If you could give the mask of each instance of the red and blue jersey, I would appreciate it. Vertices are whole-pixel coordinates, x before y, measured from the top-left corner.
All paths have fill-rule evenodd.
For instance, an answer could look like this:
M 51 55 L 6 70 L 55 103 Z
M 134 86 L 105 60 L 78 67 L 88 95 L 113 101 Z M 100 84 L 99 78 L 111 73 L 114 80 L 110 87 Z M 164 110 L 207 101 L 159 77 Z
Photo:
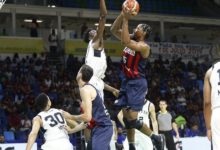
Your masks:
M 131 48 L 125 47 L 123 51 L 122 59 L 121 63 L 122 65 L 122 70 L 125 75 L 128 79 L 143 78 L 145 78 L 146 58 L 143 58 L 140 52 L 129 49 Z

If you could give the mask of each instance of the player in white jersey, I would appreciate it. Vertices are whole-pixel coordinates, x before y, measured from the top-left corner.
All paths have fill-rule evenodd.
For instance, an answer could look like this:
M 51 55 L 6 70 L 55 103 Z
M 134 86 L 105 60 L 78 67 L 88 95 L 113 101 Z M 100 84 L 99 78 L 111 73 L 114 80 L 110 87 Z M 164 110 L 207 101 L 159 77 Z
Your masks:
M 213 142 L 213 150 L 220 150 L 220 116 L 219 118 L 220 110 L 220 62 L 217 62 L 207 71 L 204 80 L 204 113 L 208 139 Z
M 62 114 L 62 110 L 51 108 L 51 102 L 49 98 L 46 94 L 42 93 L 40 94 L 39 94 L 35 100 L 37 106 L 41 111 L 37 116 L 33 118 L 33 121 L 32 130 L 29 135 L 28 140 L 27 147 L 26 145 L 26 150 L 31 150 L 32 146 L 34 143 L 37 137 L 39 131 L 41 127 L 45 129 L 46 131 L 44 135 L 45 141 L 45 142 L 41 147 L 42 150 L 73 150 L 73 147 L 69 140 L 69 137 L 67 132 L 64 127 L 65 125 L 66 127 L 66 121 L 63 116 Z
M 96 30 L 92 29 L 88 29 L 85 34 L 84 39 L 85 42 L 88 43 L 87 52 L 85 58 L 85 64 L 90 66 L 91 67 L 92 67 L 94 73 L 93 76 L 89 82 L 91 84 L 98 90 L 101 95 L 101 96 L 104 101 L 104 93 L 103 91 L 104 89 L 108 91 L 113 93 L 113 95 L 118 96 L 119 92 L 119 90 L 115 89 L 115 88 L 108 85 L 103 82 L 103 80 L 105 76 L 105 72 L 107 68 L 106 53 L 105 55 L 104 44 L 103 35 L 105 27 L 107 12 L 106 6 L 105 4 L 105 0 L 100 0 L 100 15 L 99 22 L 98 26 Z M 87 131 L 88 132 L 89 132 L 86 128 L 85 132 L 87 136 L 86 138 L 89 139 Z M 111 142 L 111 145 L 115 145 L 114 144 L 114 142 Z M 115 149 L 111 146 L 111 149 L 113 150 Z
M 103 35 L 105 27 L 107 11 L 105 3 L 105 0 L 100 0 L 100 15 L 99 24 L 96 30 L 90 29 L 87 30 L 84 37 L 84 41 L 88 43 L 87 51 L 85 59 L 85 64 L 88 65 L 93 68 L 94 74 L 89 83 L 96 87 L 101 94 L 102 98 L 104 98 L 103 90 L 105 89 L 106 90 L 113 93 L 113 94 L 117 96 L 119 92 L 118 90 L 105 84 L 103 81 L 103 80 L 105 76 L 105 72 L 107 68 L 106 53 L 105 55 L 104 44 Z
M 142 109 L 138 114 L 138 118 L 141 122 L 142 121 L 147 124 L 148 127 L 150 127 L 150 121 L 151 121 L 154 133 L 157 134 L 158 134 L 158 125 L 156 117 L 155 108 L 154 104 L 148 100 L 145 100 L 145 103 Z M 135 129 L 135 146 L 137 150 L 153 150 L 153 146 L 152 141 L 149 137 L 145 135 L 138 130 Z M 125 150 L 129 149 L 128 144 L 127 138 L 123 145 Z

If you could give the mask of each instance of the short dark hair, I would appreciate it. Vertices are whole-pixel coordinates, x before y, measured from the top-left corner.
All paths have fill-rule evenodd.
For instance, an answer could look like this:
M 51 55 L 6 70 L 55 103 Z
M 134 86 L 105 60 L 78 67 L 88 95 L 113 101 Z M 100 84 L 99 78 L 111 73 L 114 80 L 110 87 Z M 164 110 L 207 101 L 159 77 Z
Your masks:
M 85 82 L 89 82 L 89 81 L 93 75 L 93 69 L 91 67 L 87 65 L 83 65 L 81 68 L 80 72 L 82 73 L 82 80 Z
M 146 32 L 145 39 L 148 39 L 152 32 L 152 29 L 150 25 L 146 24 L 142 24 L 143 31 Z
M 48 101 L 49 100 L 47 95 L 44 93 L 40 93 L 35 99 L 35 104 L 38 110 L 41 111 L 45 109 L 47 107 Z
M 84 34 L 83 38 L 84 42 L 89 43 L 90 39 L 89 41 L 89 35 L 90 37 L 89 32 L 93 30 L 90 28 L 88 29 L 84 32 Z
M 159 100 L 159 102 L 165 102 L 166 105 L 167 103 L 167 101 L 163 99 Z

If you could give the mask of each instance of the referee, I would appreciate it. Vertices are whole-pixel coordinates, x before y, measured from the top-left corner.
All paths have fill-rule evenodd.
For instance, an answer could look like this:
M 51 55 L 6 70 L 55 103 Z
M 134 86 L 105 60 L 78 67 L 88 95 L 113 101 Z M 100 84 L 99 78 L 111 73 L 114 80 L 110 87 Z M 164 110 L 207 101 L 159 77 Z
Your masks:
M 177 126 L 174 119 L 175 119 L 171 114 L 171 113 L 167 111 L 167 102 L 164 100 L 160 100 L 159 104 L 160 110 L 157 114 L 157 117 L 159 129 L 159 133 L 164 135 L 166 139 L 166 146 L 168 150 L 176 150 L 176 148 L 173 137 L 172 132 L 172 128 L 175 131 L 177 140 L 179 141 L 179 135 Z

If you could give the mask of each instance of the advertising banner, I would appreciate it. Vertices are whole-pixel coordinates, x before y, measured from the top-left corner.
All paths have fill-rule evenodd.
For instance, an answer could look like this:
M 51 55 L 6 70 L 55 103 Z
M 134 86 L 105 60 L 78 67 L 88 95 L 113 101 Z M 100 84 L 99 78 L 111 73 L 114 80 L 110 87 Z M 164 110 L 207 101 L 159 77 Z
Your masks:
M 44 51 L 44 43 L 43 39 L 39 38 L 32 38 L 14 37 L 1 37 L 0 40 L 0 53 L 9 53 L 7 54 L 14 53 L 25 54 L 36 53 L 40 53 Z
M 26 143 L 9 143 L 5 144 L 0 144 L 0 150 L 25 150 L 26 147 Z M 32 146 L 32 150 L 37 150 L 37 143 L 34 143 L 33 148 Z

